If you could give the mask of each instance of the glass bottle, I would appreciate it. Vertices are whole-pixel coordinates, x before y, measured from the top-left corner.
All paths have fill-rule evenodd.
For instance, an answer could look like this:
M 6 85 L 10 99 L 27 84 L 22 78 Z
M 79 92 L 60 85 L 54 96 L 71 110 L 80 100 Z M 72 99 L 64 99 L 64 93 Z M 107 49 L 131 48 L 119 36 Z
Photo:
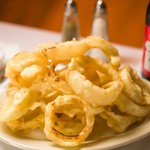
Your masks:
M 76 3 L 72 0 L 68 0 L 65 5 L 64 16 L 63 15 L 62 31 L 62 41 L 69 41 L 73 39 L 74 38 L 78 40 L 79 40 L 79 28 L 78 17 Z
M 146 20 L 145 31 L 145 35 L 144 44 L 143 51 L 142 66 L 142 77 L 150 81 L 150 3 L 149 3 L 146 14 Z

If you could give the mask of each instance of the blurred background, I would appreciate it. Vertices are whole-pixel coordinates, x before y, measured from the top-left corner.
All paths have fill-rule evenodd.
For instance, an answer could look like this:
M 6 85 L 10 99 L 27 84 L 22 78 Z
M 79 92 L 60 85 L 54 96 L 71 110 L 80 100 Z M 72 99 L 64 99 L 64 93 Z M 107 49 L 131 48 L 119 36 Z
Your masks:
M 144 35 L 145 19 L 146 15 L 146 11 L 149 0 L 104 0 L 105 4 L 106 4 L 108 17 L 108 22 L 109 40 L 112 42 L 126 45 L 139 47 L 143 47 Z M 10 22 L 23 25 L 35 27 L 58 32 L 61 32 L 62 24 L 63 17 L 64 7 L 66 0 L 0 0 L 0 21 Z M 93 15 L 95 4 L 97 0 L 75 0 L 77 7 L 79 20 L 80 32 L 81 36 L 86 36 L 90 35 Z

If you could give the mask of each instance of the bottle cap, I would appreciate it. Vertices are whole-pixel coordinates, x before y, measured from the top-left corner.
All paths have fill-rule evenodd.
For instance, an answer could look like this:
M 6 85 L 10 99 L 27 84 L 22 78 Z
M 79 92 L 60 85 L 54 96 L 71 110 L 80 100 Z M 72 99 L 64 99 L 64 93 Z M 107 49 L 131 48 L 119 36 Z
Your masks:
M 98 0 L 96 4 L 96 8 L 95 6 L 97 12 L 104 13 L 106 13 L 106 6 L 104 2 L 102 1 L 104 0 Z
M 71 13 L 76 12 L 76 3 L 72 0 L 68 0 L 65 4 L 65 10 L 66 12 Z
M 66 7 L 76 7 L 76 3 L 72 0 L 68 0 L 66 3 Z

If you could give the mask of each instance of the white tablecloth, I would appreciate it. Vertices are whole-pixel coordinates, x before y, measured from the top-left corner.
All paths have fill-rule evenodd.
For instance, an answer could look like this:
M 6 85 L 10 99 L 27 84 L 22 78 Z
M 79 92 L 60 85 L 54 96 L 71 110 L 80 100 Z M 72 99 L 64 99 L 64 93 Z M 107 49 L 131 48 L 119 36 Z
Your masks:
M 37 44 L 45 42 L 60 41 L 61 41 L 61 37 L 60 34 L 55 32 L 43 30 L 22 26 L 1 22 L 0 23 L 0 43 L 4 43 L 10 45 L 12 44 L 14 46 L 16 43 L 18 50 L 35 50 Z M 140 76 L 141 69 L 142 49 L 134 47 L 126 46 L 117 44 L 113 44 L 118 48 L 122 61 L 123 65 L 124 64 L 128 63 L 129 64 L 137 70 Z M 149 150 L 150 148 L 150 136 L 148 136 L 148 137 L 128 145 L 115 149 L 113 150 Z M 6 144 L 2 143 L 0 143 L 0 150 L 19 150 L 18 148 L 14 148 Z

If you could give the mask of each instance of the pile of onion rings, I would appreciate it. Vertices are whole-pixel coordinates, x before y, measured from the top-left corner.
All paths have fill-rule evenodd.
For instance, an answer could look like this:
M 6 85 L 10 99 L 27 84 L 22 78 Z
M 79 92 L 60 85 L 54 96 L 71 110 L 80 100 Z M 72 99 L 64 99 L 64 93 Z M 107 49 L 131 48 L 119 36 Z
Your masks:
M 35 51 L 23 51 L 14 56 L 6 65 L 5 76 L 10 79 L 10 83 L 8 86 L 6 91 L 7 97 L 0 109 L 0 120 L 5 123 L 8 128 L 13 132 L 18 133 L 24 133 L 32 130 L 38 128 L 44 133 L 49 140 L 61 146 L 72 147 L 81 145 L 89 136 L 92 132 L 94 127 L 96 118 L 101 118 L 106 122 L 106 126 L 112 129 L 117 134 L 129 130 L 130 126 L 136 123 L 142 122 L 150 113 L 150 85 L 146 81 L 139 77 L 136 71 L 128 65 L 120 67 L 121 62 L 118 50 L 108 42 L 99 37 L 93 37 L 91 36 L 79 41 L 74 40 L 62 43 L 50 43 L 40 44 Z M 94 58 L 88 55 L 87 56 L 87 51 L 93 48 L 97 48 L 105 53 L 108 58 L 108 63 L 104 62 L 99 58 Z

